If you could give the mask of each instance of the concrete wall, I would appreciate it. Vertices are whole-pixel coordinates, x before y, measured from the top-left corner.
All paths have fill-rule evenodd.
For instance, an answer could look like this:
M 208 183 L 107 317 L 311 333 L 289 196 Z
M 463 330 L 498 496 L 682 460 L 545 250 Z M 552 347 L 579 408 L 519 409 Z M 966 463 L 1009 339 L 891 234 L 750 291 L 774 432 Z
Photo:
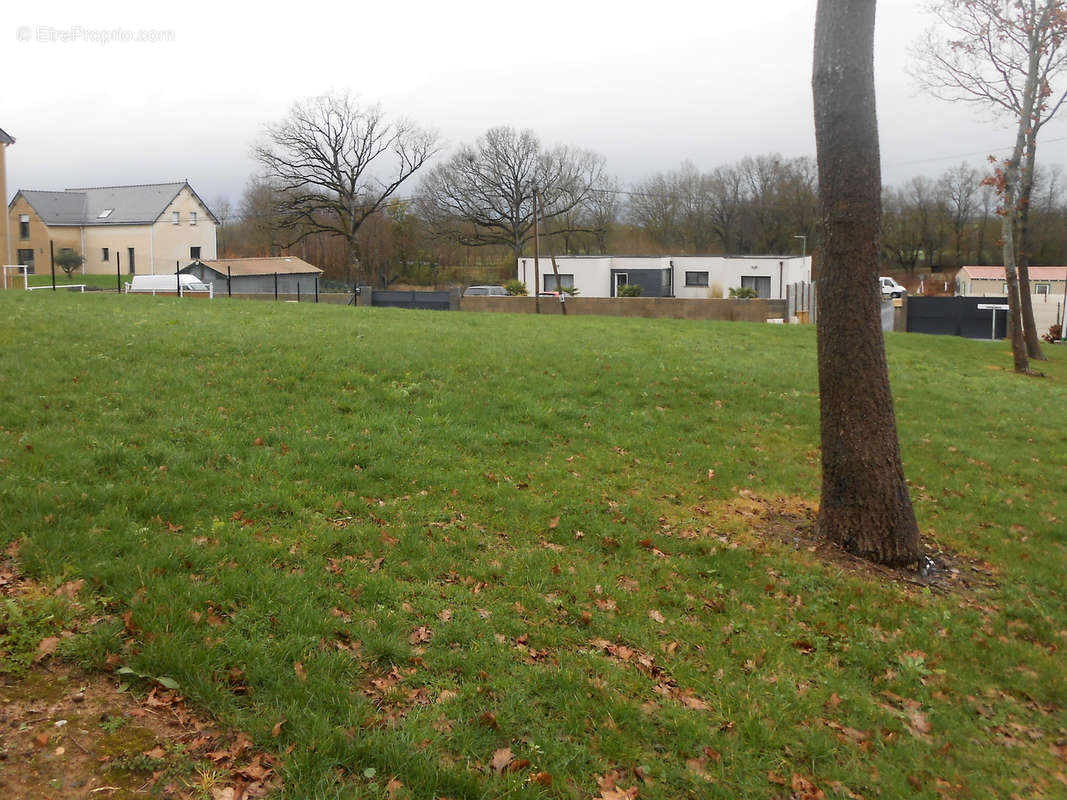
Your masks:
M 786 302 L 777 300 L 743 300 L 668 298 L 611 298 L 577 297 L 566 300 L 567 314 L 635 317 L 764 322 L 768 319 L 784 319 L 786 311 Z M 492 297 L 461 297 L 460 311 L 481 312 L 535 313 L 535 297 Z M 541 314 L 561 314 L 560 303 L 554 298 L 540 298 Z

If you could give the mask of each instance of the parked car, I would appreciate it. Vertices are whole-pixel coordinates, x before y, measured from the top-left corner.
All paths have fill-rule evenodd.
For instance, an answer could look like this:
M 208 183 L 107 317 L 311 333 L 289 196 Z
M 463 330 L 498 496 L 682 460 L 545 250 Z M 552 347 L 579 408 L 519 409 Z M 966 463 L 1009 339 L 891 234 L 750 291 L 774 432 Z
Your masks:
M 469 287 L 464 291 L 463 296 L 507 296 L 508 294 L 506 290 L 503 286 L 495 285 L 475 285 Z
M 892 277 L 879 277 L 881 292 L 883 298 L 900 298 L 907 294 L 906 288 L 896 282 Z
M 178 278 L 180 278 L 180 284 L 182 292 L 208 293 L 213 296 L 213 285 L 203 283 L 197 276 L 188 274 L 181 274 L 177 277 L 172 274 L 164 274 L 160 275 L 135 275 L 130 282 L 125 283 L 125 293 L 176 293 L 178 289 Z

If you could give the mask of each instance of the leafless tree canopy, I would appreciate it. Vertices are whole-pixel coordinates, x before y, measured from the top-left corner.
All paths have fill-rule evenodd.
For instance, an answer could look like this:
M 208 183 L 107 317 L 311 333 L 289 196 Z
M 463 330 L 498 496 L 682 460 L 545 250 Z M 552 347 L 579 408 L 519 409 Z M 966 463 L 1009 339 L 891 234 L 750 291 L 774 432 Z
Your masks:
M 296 103 L 285 120 L 266 129 L 267 142 L 254 148 L 253 154 L 263 167 L 264 177 L 273 189 L 278 228 L 287 233 L 287 247 L 317 232 L 329 232 L 345 239 L 351 264 L 357 263 L 359 250 L 358 230 L 366 219 L 381 209 L 406 179 L 423 166 L 437 151 L 437 134 L 404 120 L 388 120 L 379 105 L 361 105 L 349 94 L 331 94 Z
M 436 232 L 469 246 L 500 244 L 509 245 L 516 256 L 521 255 L 523 246 L 533 235 L 533 191 L 540 192 L 542 218 L 555 234 L 589 229 L 583 214 L 562 225 L 567 214 L 588 205 L 603 174 L 603 159 L 592 152 L 560 146 L 545 151 L 534 133 L 529 130 L 518 132 L 508 126 L 491 129 L 473 144 L 465 144 L 446 162 L 433 169 L 423 182 L 420 212 Z
M 980 103 L 997 115 L 1015 121 L 1020 115 L 1030 116 L 1037 127 L 1055 115 L 1067 96 L 1067 90 L 1053 93 L 1052 84 L 1067 64 L 1067 52 L 1061 49 L 1067 29 L 1067 7 L 1062 0 L 936 0 L 927 6 L 940 24 L 928 30 L 913 52 L 917 61 L 912 73 L 923 88 L 939 98 Z M 1041 98 L 1038 107 L 1028 111 L 1027 82 L 1035 77 Z
M 809 158 L 785 159 L 775 153 L 743 158 L 738 164 L 720 166 L 709 172 L 700 172 L 692 162 L 684 162 L 678 171 L 658 174 L 636 186 L 630 200 L 630 220 L 646 231 L 656 244 L 668 250 L 707 253 L 716 250 L 728 253 L 758 252 L 767 253 L 790 253 L 797 247 L 796 236 L 801 235 L 813 239 L 816 233 L 817 179 L 815 162 Z

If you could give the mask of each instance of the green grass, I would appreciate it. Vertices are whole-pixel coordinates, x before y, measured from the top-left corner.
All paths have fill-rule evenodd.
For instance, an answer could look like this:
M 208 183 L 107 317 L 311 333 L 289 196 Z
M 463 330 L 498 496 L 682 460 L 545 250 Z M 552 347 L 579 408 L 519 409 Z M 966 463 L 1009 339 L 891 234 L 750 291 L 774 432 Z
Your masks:
M 381 797 L 393 777 L 412 798 L 585 798 L 598 796 L 597 776 L 628 769 L 617 783 L 647 798 L 782 797 L 796 772 L 833 797 L 1056 797 L 1064 731 L 1065 543 L 1067 358 L 1053 347 L 1046 381 L 1015 377 L 1006 345 L 912 335 L 889 336 L 888 347 L 905 463 L 922 529 L 929 537 L 997 570 L 1000 588 L 979 595 L 938 595 L 850 575 L 747 531 L 744 496 L 817 502 L 819 481 L 814 332 L 811 328 L 675 321 L 419 312 L 263 303 L 182 303 L 149 297 L 0 294 L 0 547 L 18 540 L 23 568 L 48 586 L 81 577 L 110 612 L 95 627 L 65 642 L 63 652 L 99 667 L 112 652 L 138 673 L 173 677 L 191 702 L 281 754 L 288 798 Z M 507 746 L 530 767 L 498 776 L 488 768 L 495 752 Z M 231 690 L 232 668 L 243 670 L 244 693 Z

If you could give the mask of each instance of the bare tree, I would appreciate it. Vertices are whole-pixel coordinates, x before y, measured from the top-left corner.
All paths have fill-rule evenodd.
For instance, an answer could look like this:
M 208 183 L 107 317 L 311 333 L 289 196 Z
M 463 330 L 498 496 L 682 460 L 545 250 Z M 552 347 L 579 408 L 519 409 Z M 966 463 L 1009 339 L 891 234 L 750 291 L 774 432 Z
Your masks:
M 875 0 L 819 0 L 816 18 L 813 87 L 820 195 L 822 257 L 819 284 L 820 301 L 817 328 L 822 450 L 822 491 L 816 529 L 848 550 L 880 563 L 902 565 L 915 563 L 921 556 L 920 538 L 903 471 L 881 326 L 878 278 L 881 179 L 874 88 L 873 43 L 875 15 Z
M 679 217 L 681 200 L 673 176 L 666 174 L 658 174 L 634 186 L 630 196 L 629 209 L 629 217 L 632 222 L 642 228 L 655 243 L 666 250 L 671 250 L 677 247 L 681 238 Z
M 543 224 L 557 234 L 586 229 L 579 216 L 573 217 L 569 224 L 562 224 L 564 216 L 588 203 L 603 174 L 603 158 L 589 151 L 558 146 L 546 151 L 531 130 L 516 131 L 509 127 L 494 127 L 472 144 L 465 144 L 446 162 L 439 165 L 426 176 L 421 188 L 420 211 L 436 234 L 469 246 L 508 245 L 517 259 L 533 235 L 533 191 L 537 190 L 544 205 L 539 212 Z
M 981 181 L 979 172 L 964 162 L 946 171 L 938 180 L 939 189 L 946 205 L 952 231 L 954 247 L 954 266 L 959 267 L 963 264 L 967 230 L 977 208 L 979 188 Z
M 284 121 L 266 128 L 266 143 L 254 147 L 253 154 L 262 166 L 265 176 L 276 191 L 278 224 L 288 247 L 316 233 L 326 233 L 342 238 L 346 251 L 346 282 L 359 277 L 360 227 L 370 217 L 381 209 L 406 179 L 418 170 L 437 152 L 437 134 L 405 120 L 388 121 L 379 105 L 362 105 L 349 94 L 330 94 L 295 103 Z
M 232 206 L 228 198 L 222 194 L 216 196 L 211 205 L 211 210 L 213 214 L 218 221 L 217 232 L 218 246 L 218 256 L 224 256 L 229 228 L 230 223 L 233 218 L 233 211 Z
M 1067 91 L 1053 92 L 1052 82 L 1067 67 L 1067 2 L 1063 0 L 935 0 L 930 7 L 942 26 L 929 31 L 916 49 L 917 63 L 916 75 L 922 87 L 937 97 L 975 103 L 995 116 L 1010 119 L 1016 128 L 1012 154 L 999 165 L 995 180 L 1001 199 L 1003 257 L 1013 321 L 1011 335 L 1015 371 L 1029 372 L 1028 358 L 1043 358 L 1034 322 L 1029 282 L 1027 225 L 1037 137 L 1044 124 L 1054 117 L 1067 97 Z M 1017 260 L 1015 230 L 1019 226 L 1020 244 Z

